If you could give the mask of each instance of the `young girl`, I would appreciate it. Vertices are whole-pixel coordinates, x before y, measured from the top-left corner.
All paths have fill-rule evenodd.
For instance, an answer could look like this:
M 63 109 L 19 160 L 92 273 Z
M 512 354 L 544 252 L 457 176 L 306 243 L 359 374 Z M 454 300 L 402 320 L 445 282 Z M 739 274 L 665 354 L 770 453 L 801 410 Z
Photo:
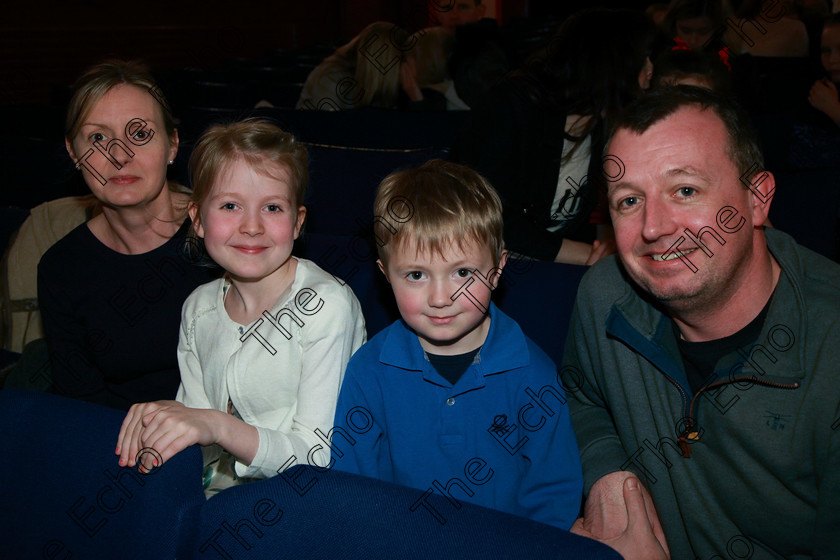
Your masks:
M 183 305 L 178 357 L 182 381 L 175 401 L 162 401 L 133 405 L 122 424 L 116 451 L 122 466 L 135 466 L 141 448 L 153 448 L 139 459 L 141 471 L 155 468 L 185 448 L 197 443 L 205 447 L 205 491 L 208 495 L 248 479 L 269 477 L 300 462 L 326 466 L 330 454 L 314 431 L 330 429 L 345 368 L 351 354 L 365 342 L 365 326 L 360 306 L 351 289 L 311 262 L 291 256 L 293 243 L 300 233 L 306 210 L 301 204 L 308 178 L 306 150 L 290 135 L 266 121 L 248 120 L 234 124 L 213 126 L 201 137 L 189 161 L 194 190 L 188 211 L 210 257 L 226 271 L 224 277 L 196 288 Z

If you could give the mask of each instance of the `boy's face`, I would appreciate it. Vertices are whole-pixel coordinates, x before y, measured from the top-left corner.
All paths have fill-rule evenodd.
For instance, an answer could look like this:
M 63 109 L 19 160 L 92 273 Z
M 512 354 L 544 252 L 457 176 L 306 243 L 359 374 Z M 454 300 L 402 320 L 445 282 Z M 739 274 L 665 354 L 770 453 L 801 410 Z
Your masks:
M 422 348 L 429 353 L 441 355 L 454 355 L 466 353 L 482 345 L 489 330 L 488 310 L 492 289 L 496 287 L 507 257 L 506 250 L 502 255 L 499 265 L 495 267 L 491 251 L 486 245 L 470 241 L 461 249 L 454 243 L 444 249 L 442 256 L 429 250 L 418 253 L 413 242 L 405 242 L 388 253 L 387 266 L 379 259 L 379 266 L 392 286 L 401 316 L 418 337 Z

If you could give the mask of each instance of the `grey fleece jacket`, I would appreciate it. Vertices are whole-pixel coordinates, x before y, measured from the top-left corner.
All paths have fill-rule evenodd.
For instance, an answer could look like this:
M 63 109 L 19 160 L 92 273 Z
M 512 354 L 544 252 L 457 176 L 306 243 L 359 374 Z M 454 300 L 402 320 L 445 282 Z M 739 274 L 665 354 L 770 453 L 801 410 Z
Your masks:
M 616 257 L 604 258 L 585 275 L 579 290 L 561 371 L 582 458 L 586 494 L 597 479 L 618 469 L 635 471 L 651 493 L 674 560 L 749 559 L 840 559 L 840 334 L 840 266 L 795 243 L 791 237 L 776 230 L 766 230 L 768 247 L 782 269 L 760 337 L 752 344 L 720 359 L 715 371 L 719 378 L 692 397 L 669 317 L 627 277 Z

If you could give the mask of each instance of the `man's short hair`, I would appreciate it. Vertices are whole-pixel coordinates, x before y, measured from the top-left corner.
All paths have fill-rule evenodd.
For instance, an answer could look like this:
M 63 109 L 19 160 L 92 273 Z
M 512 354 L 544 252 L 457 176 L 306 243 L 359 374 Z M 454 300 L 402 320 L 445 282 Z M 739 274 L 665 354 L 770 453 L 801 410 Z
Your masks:
M 494 265 L 498 265 L 504 248 L 503 233 L 502 203 L 494 188 L 477 172 L 465 166 L 437 159 L 433 159 L 416 168 L 397 171 L 389 175 L 380 183 L 374 205 L 375 220 L 374 227 L 380 258 L 386 263 L 390 251 L 413 246 L 419 252 L 430 251 L 439 255 L 454 243 L 461 249 L 472 241 L 489 247 L 494 260 Z
M 764 161 L 757 138 L 746 113 L 733 101 L 708 89 L 694 86 L 681 85 L 661 88 L 647 94 L 631 103 L 614 123 L 607 137 L 607 146 L 619 129 L 627 129 L 637 134 L 641 135 L 649 128 L 685 107 L 696 107 L 702 110 L 712 110 L 722 121 L 728 133 L 728 143 L 724 150 L 742 175 L 754 168 L 751 172 L 758 173 L 764 170 Z

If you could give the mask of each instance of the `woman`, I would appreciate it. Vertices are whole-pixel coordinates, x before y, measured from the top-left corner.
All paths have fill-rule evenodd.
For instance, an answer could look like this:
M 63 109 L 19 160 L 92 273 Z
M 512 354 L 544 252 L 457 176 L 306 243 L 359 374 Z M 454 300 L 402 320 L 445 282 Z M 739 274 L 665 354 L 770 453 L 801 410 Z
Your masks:
M 460 136 L 457 146 L 457 158 L 482 173 L 498 191 L 504 203 L 505 241 L 510 250 L 539 259 L 578 264 L 591 264 L 612 250 L 612 243 L 591 242 L 594 235 L 587 227 L 588 219 L 599 198 L 599 189 L 603 188 L 601 154 L 605 134 L 611 121 L 625 104 L 648 88 L 653 69 L 649 56 L 655 35 L 655 25 L 642 13 L 626 10 L 593 9 L 579 12 L 566 19 L 549 46 L 532 56 L 524 67 L 499 84 L 472 112 L 471 121 Z
M 172 164 L 178 149 L 178 134 L 166 101 L 145 67 L 134 62 L 110 61 L 93 67 L 77 81 L 68 111 L 65 135 L 66 148 L 100 205 L 99 212 L 51 247 L 38 266 L 38 292 L 44 329 L 50 349 L 55 392 L 125 410 L 135 402 L 174 398 L 180 380 L 176 354 L 181 305 L 194 288 L 213 278 L 207 269 L 199 268 L 185 256 L 184 243 L 190 223 L 186 215 L 188 196 L 166 178 L 167 165 Z
M 357 36 L 323 61 L 308 76 L 295 109 L 316 110 L 344 110 L 368 106 L 391 108 L 397 104 L 400 91 L 400 66 L 412 44 L 407 33 L 393 24 L 385 22 L 376 22 L 369 25 Z

